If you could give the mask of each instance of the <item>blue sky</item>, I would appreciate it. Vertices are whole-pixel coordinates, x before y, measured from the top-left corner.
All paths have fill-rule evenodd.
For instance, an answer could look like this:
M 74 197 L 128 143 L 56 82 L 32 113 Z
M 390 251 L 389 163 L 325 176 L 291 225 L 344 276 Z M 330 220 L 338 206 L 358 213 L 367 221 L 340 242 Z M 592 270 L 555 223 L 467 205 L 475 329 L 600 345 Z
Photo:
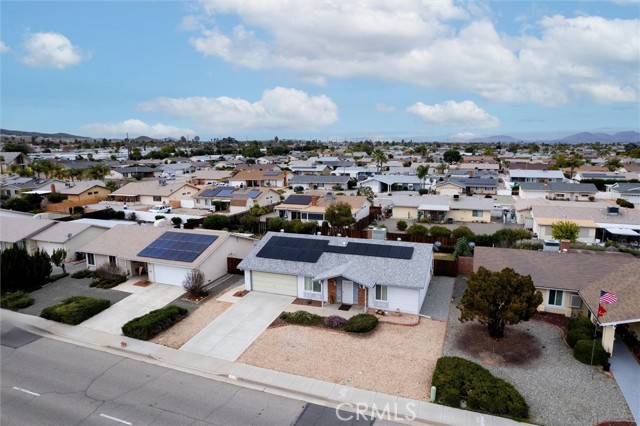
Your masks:
M 155 137 L 199 136 L 204 140 L 228 136 L 243 139 L 291 138 L 331 140 L 356 139 L 429 141 L 504 134 L 525 139 L 549 139 L 581 131 L 609 132 L 640 129 L 640 3 L 636 0 L 600 1 L 508 1 L 476 2 L 392 0 L 382 1 L 125 1 L 1 1 L 0 6 L 1 127 L 9 129 L 69 133 L 98 137 L 119 138 L 145 135 Z

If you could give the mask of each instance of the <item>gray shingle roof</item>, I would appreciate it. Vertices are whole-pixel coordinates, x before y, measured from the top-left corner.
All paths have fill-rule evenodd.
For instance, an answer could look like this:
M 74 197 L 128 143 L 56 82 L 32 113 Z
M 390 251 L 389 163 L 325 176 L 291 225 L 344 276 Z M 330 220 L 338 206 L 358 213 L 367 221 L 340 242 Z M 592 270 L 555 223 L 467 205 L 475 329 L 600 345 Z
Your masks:
M 537 191 L 552 191 L 575 192 L 594 193 L 598 192 L 598 191 L 595 185 L 590 183 L 586 184 L 572 183 L 555 182 L 551 182 L 547 184 L 535 182 L 529 183 L 521 183 L 520 188 L 524 190 Z
M 301 184 L 310 184 L 314 183 L 331 184 L 347 184 L 350 178 L 349 176 L 325 176 L 303 175 L 294 175 L 290 180 L 290 185 Z
M 408 247 L 414 248 L 412 258 L 407 260 L 332 253 L 323 253 L 315 263 L 282 260 L 263 258 L 256 256 L 273 236 L 284 235 L 280 233 L 269 232 L 239 265 L 240 269 L 311 277 L 315 279 L 323 279 L 333 276 L 340 276 L 371 288 L 377 284 L 410 288 L 423 288 L 426 284 L 425 279 L 430 273 L 433 261 L 433 249 L 431 244 L 426 244 L 376 240 L 351 239 L 336 237 L 309 235 L 286 234 L 286 237 L 306 239 L 328 240 L 330 245 L 334 245 L 351 242 Z

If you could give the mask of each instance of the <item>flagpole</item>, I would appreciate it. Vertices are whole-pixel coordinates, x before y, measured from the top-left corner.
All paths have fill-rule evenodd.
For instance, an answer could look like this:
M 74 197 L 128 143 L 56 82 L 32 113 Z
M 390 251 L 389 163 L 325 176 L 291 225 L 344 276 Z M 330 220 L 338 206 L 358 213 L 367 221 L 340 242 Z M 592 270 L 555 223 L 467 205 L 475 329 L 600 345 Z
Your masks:
M 601 300 L 599 296 L 598 310 L 596 316 L 596 324 L 595 324 L 593 340 L 592 345 L 592 350 L 590 364 L 591 368 L 593 366 L 593 362 L 595 349 L 595 343 L 597 336 L 597 330 L 599 322 L 599 317 L 601 310 Z M 592 368 L 592 380 L 594 379 L 595 373 Z

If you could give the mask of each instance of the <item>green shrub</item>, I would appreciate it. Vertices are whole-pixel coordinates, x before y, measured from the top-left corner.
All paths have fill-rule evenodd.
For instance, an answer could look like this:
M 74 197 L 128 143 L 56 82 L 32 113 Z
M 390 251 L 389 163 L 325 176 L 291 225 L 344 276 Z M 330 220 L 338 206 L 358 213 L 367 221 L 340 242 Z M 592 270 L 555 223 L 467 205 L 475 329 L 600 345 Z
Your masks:
M 67 272 L 63 273 L 51 275 L 50 275 L 48 279 L 48 282 L 54 282 L 65 277 L 69 275 L 69 273 L 65 273 Z
M 94 287 L 98 288 L 107 289 L 112 288 L 126 281 L 127 277 L 122 272 L 116 265 L 104 264 L 95 270 L 92 275 L 94 279 L 90 285 L 90 287 Z
M 459 226 L 451 232 L 451 236 L 457 239 L 465 237 L 471 242 L 475 234 L 474 233 L 469 227 L 465 226 Z
M 589 340 L 593 338 L 593 335 L 588 333 L 582 329 L 576 329 L 574 330 L 568 331 L 567 336 L 567 342 L 571 348 L 574 348 L 577 342 L 581 340 Z
M 593 365 L 602 365 L 608 361 L 609 355 L 604 349 L 599 341 L 591 339 L 578 340 L 574 347 L 574 358 L 585 364 L 591 364 L 591 357 L 593 351 Z
M 72 275 L 71 273 L 71 277 L 77 279 L 89 278 L 93 276 L 93 272 L 92 271 L 88 269 L 84 269 L 73 273 Z
M 430 235 L 434 237 L 449 237 L 451 234 L 451 230 L 445 227 L 439 226 L 434 226 L 430 228 Z
M 16 310 L 25 308 L 33 304 L 35 300 L 31 297 L 26 292 L 22 291 L 16 291 L 2 295 L 0 299 L 0 307 L 5 309 Z
M 421 235 L 425 236 L 429 234 L 429 229 L 426 227 L 422 225 L 416 224 L 414 224 L 405 230 L 408 235 Z
M 344 330 L 348 332 L 357 333 L 366 333 L 374 330 L 378 323 L 378 319 L 375 315 L 367 314 L 358 314 L 348 319 L 344 326 Z
M 617 198 L 619 199 L 616 199 L 616 204 L 617 204 L 622 207 L 630 208 L 634 208 L 634 204 L 624 199 L 621 198 Z
M 595 330 L 595 326 L 590 319 L 582 315 L 577 316 L 572 318 L 568 321 L 567 328 L 568 332 L 577 330 L 581 330 L 589 336 L 593 336 Z
M 118 285 L 127 281 L 127 277 L 123 275 L 119 275 L 112 278 L 99 278 L 95 279 L 91 282 L 90 287 L 105 289 L 110 289 Z
M 405 231 L 407 228 L 407 222 L 403 220 L 398 220 L 396 226 L 397 230 L 401 231 Z
M 186 309 L 173 305 L 152 311 L 142 316 L 133 319 L 122 326 L 122 331 L 125 336 L 142 340 L 148 340 L 157 334 L 167 329 L 188 315 L 188 311 Z
M 324 321 L 323 317 L 303 310 L 301 310 L 291 313 L 287 312 L 283 312 L 280 316 L 281 319 L 289 323 L 294 324 L 306 326 L 315 326 L 322 325 Z
M 50 203 L 59 203 L 67 199 L 67 196 L 58 192 L 54 192 L 47 195 L 47 198 Z
M 487 370 L 479 365 L 467 360 L 457 357 L 443 357 L 438 360 L 431 383 L 437 388 L 437 397 L 436 402 L 445 405 L 460 408 L 461 401 L 465 398 L 468 408 L 481 412 L 520 419 L 528 418 L 528 407 L 524 399 L 512 385 L 501 379 L 495 377 Z
M 40 316 L 43 318 L 72 325 L 76 325 L 106 309 L 110 306 L 111 301 L 104 299 L 98 299 L 82 296 L 74 296 L 64 300 L 59 304 L 43 309 Z

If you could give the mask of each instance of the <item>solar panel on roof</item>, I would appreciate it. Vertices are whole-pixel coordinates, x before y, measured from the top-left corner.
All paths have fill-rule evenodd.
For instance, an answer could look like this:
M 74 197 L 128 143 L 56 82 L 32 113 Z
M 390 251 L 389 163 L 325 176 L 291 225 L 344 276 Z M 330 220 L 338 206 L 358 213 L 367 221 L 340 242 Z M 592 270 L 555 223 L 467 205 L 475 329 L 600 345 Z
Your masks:
M 148 246 L 138 253 L 138 256 L 186 262 L 192 262 L 214 242 L 218 237 L 214 235 L 197 234 L 174 232 L 169 231 L 160 236 Z
M 303 195 L 290 195 L 284 202 L 284 204 L 304 205 L 308 205 L 311 202 L 312 198 L 311 196 Z
M 264 176 L 277 176 L 281 173 L 278 171 L 272 170 L 270 171 L 266 171 L 264 172 Z

